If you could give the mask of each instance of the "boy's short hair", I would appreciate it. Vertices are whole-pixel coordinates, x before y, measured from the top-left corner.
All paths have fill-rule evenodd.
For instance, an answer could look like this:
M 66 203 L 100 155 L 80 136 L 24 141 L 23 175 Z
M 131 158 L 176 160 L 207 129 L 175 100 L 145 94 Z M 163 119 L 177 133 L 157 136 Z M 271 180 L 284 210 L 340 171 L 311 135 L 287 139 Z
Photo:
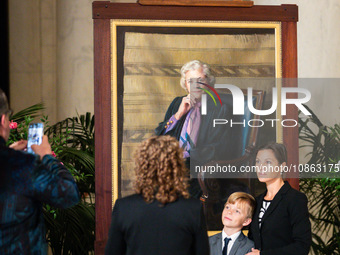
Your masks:
M 239 203 L 241 207 L 241 209 L 245 209 L 248 218 L 252 218 L 255 209 L 256 203 L 255 198 L 251 195 L 247 193 L 243 192 L 233 192 L 229 197 L 226 203 L 232 204 Z

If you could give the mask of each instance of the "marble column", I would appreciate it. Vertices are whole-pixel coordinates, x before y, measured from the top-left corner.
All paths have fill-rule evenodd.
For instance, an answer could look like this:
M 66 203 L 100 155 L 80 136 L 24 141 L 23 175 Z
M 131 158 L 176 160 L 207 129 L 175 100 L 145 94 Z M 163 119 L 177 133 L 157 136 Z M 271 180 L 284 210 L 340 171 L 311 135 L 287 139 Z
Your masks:
M 57 119 L 63 119 L 72 116 L 76 116 L 77 113 L 82 114 L 88 111 L 93 113 L 94 104 L 93 79 L 93 32 L 92 9 L 92 0 L 59 0 L 57 3 L 57 39 L 58 43 L 57 52 L 57 75 L 58 79 L 57 83 L 58 87 L 57 92 L 57 96 L 58 100 L 57 105 L 58 110 Z
M 9 33 L 10 55 L 10 93 L 12 108 L 17 111 L 37 103 L 43 102 L 46 108 L 44 114 L 49 115 L 50 121 L 55 123 L 56 117 L 56 64 L 56 28 L 55 19 L 56 17 L 55 0 L 34 0 L 30 1 L 12 0 L 9 3 Z
M 40 14 L 40 1 L 38 0 L 27 1 L 15 0 L 11 0 L 9 3 L 9 32 L 10 54 L 10 93 L 12 108 L 16 111 L 20 110 L 25 107 L 30 106 L 32 102 L 39 103 L 42 99 L 41 76 L 41 53 Z

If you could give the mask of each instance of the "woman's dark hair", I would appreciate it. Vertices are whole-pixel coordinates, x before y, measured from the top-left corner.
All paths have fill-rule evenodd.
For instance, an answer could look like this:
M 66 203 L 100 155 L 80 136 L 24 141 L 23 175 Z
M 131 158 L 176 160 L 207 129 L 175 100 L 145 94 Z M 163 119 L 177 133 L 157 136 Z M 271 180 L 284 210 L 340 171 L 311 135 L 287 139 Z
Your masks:
M 280 143 L 272 142 L 267 144 L 266 144 L 259 147 L 257 150 L 255 155 L 257 155 L 257 154 L 259 151 L 268 149 L 273 151 L 275 156 L 279 163 L 280 164 L 287 162 L 287 151 L 285 145 Z

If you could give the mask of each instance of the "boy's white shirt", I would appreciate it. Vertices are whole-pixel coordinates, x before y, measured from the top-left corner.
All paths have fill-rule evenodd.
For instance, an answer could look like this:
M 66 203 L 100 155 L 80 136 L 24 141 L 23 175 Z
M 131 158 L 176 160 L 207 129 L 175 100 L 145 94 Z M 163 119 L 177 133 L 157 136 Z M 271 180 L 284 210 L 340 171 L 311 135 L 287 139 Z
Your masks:
M 232 247 L 234 243 L 241 233 L 241 230 L 235 233 L 230 236 L 229 236 L 224 232 L 224 228 L 222 231 L 222 250 L 223 252 L 224 244 L 224 239 L 227 238 L 231 238 L 231 239 L 228 244 L 227 254 L 229 254 Z

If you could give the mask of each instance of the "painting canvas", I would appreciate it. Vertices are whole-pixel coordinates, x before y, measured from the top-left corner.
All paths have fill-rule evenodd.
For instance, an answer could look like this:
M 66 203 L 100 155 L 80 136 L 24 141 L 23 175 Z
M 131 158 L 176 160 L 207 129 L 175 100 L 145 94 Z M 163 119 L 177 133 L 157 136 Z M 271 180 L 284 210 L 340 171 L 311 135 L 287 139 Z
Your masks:
M 176 96 L 182 96 L 187 93 L 179 86 L 181 68 L 186 62 L 197 59 L 210 65 L 212 73 L 216 79 L 216 84 L 234 84 L 245 91 L 250 86 L 254 89 L 264 92 L 263 108 L 268 109 L 271 105 L 272 88 L 277 86 L 275 78 L 281 77 L 280 50 L 280 24 L 274 22 L 270 23 L 212 22 L 208 23 L 196 22 L 173 22 L 112 20 L 111 24 L 112 44 L 112 52 L 116 54 L 112 59 L 112 92 L 113 112 L 112 125 L 113 129 L 112 144 L 118 159 L 112 159 L 113 163 L 112 185 L 113 189 L 113 200 L 134 193 L 134 152 L 141 141 L 155 135 L 155 129 L 163 119 L 168 106 Z M 279 127 L 268 127 L 260 128 L 257 137 L 257 143 L 280 140 L 282 136 Z M 255 195 L 264 189 L 259 185 L 254 189 Z

